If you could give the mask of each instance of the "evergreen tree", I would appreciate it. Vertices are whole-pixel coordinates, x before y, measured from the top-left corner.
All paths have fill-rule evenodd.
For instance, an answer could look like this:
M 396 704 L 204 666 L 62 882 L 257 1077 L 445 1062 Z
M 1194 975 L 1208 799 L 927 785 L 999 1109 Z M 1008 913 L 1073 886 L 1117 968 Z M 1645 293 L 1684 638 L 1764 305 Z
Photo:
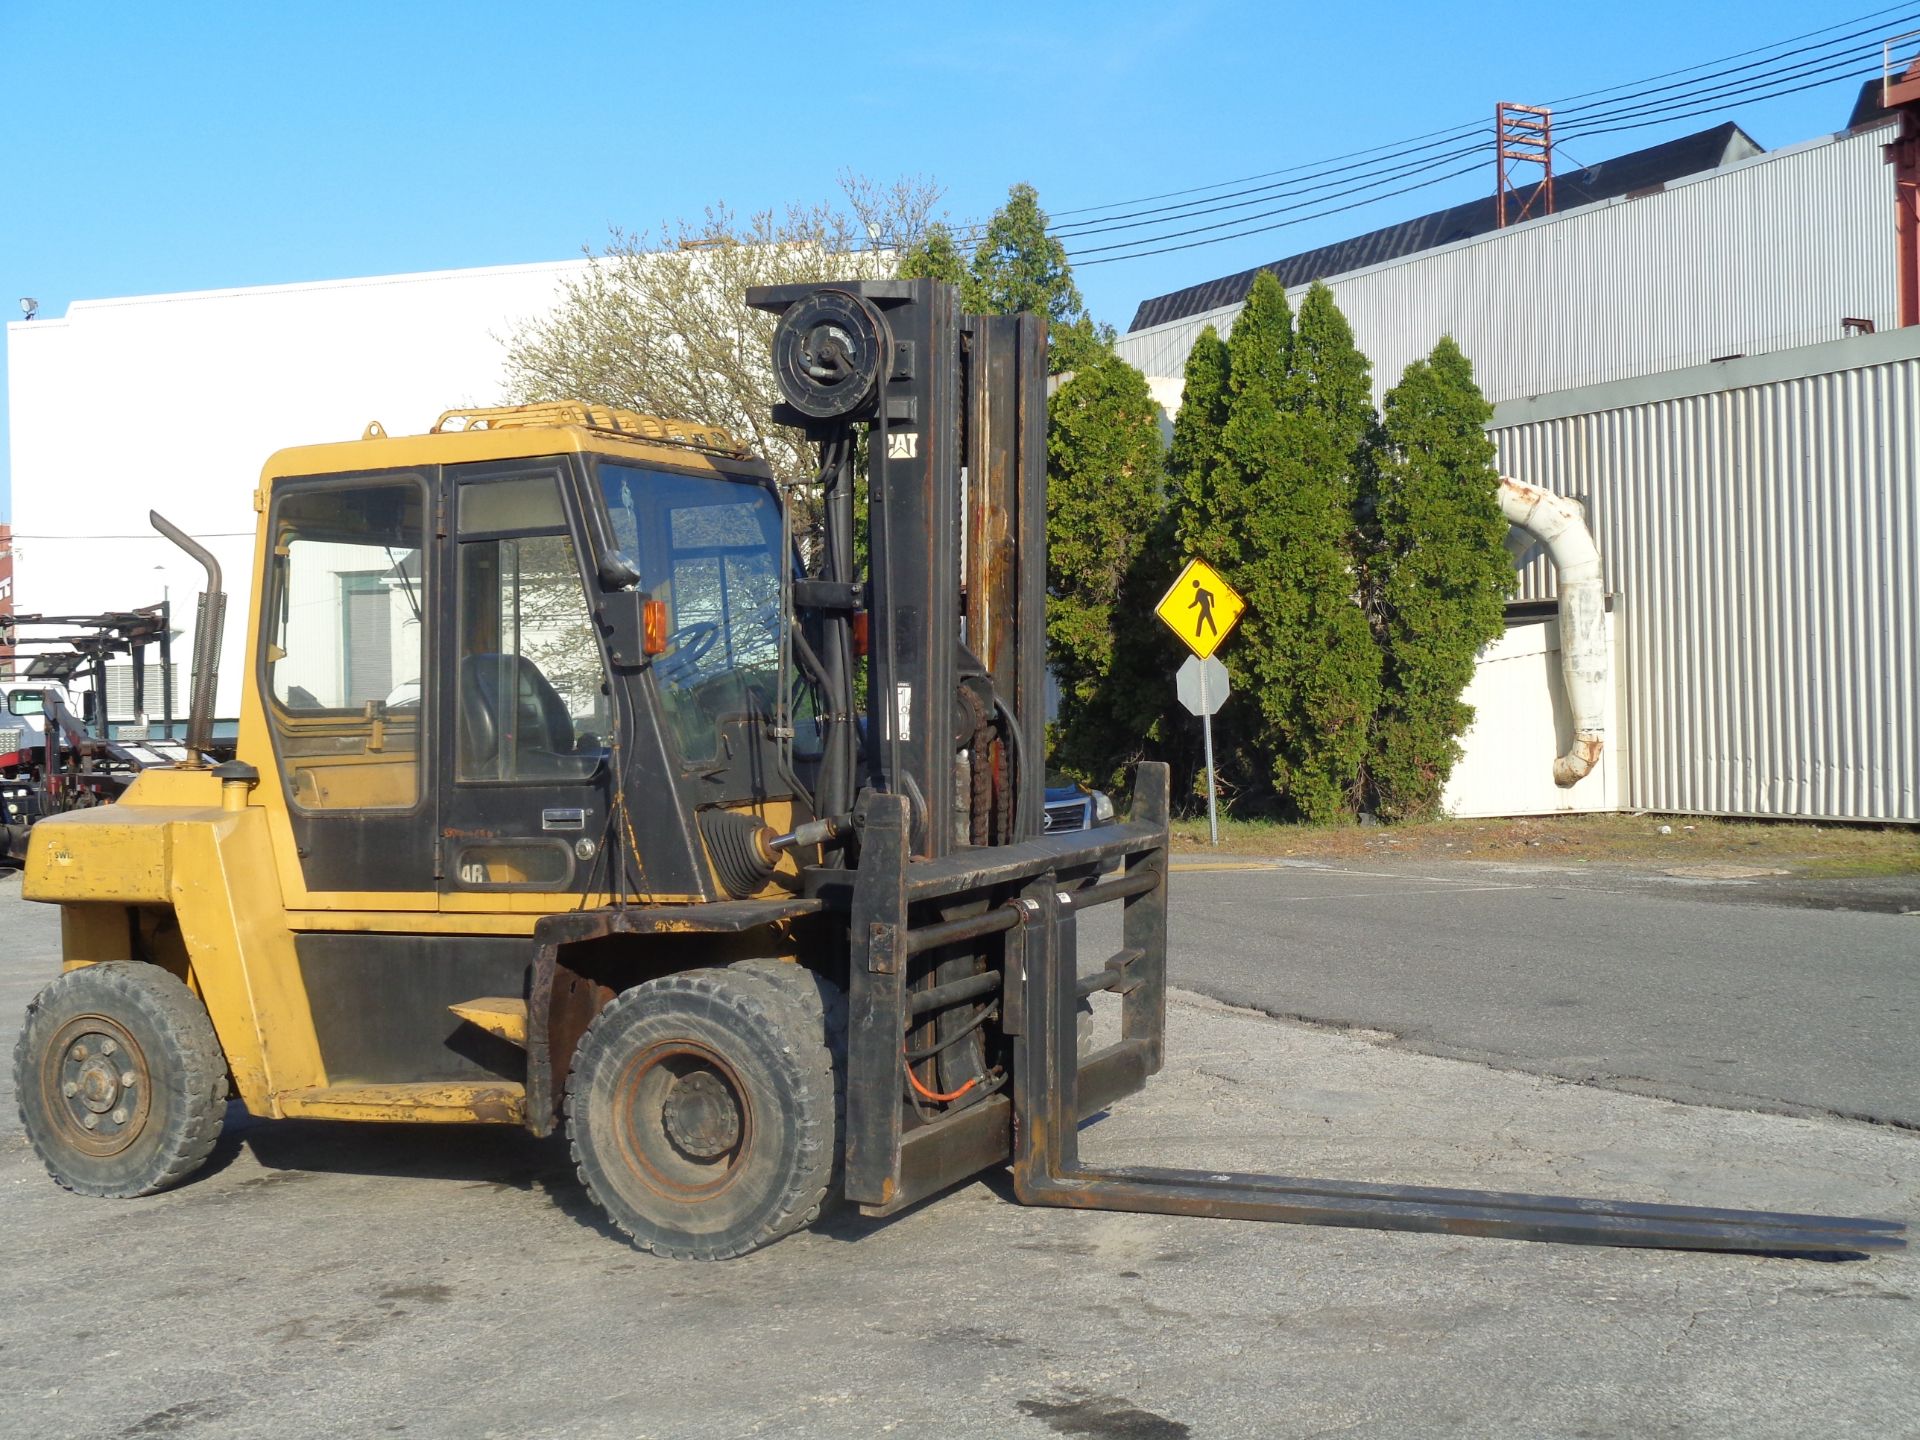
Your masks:
M 1012 314 L 1027 310 L 1059 323 L 1082 314 L 1084 308 L 1062 242 L 1048 234 L 1048 218 L 1040 206 L 1035 188 L 1019 183 L 1010 188 L 1007 202 L 993 215 L 972 258 L 962 298 L 965 310 L 980 314 Z
M 1189 358 L 1187 391 L 1175 440 L 1179 450 L 1179 534 L 1185 555 L 1205 559 L 1250 602 L 1236 634 L 1216 653 L 1228 670 L 1233 692 L 1213 724 L 1216 765 L 1223 791 L 1253 808 L 1272 803 L 1275 785 L 1262 693 L 1270 667 L 1264 657 L 1290 642 L 1285 607 L 1270 602 L 1287 584 L 1261 520 L 1284 488 L 1281 422 L 1293 342 L 1293 318 L 1284 287 L 1268 272 L 1260 273 L 1225 345 L 1197 346 Z M 1205 406 L 1189 417 L 1188 405 Z
M 1267 765 L 1266 784 L 1304 819 L 1324 822 L 1349 811 L 1364 768 L 1370 722 L 1379 699 L 1380 657 L 1357 598 L 1352 549 L 1353 505 L 1375 427 L 1365 360 L 1325 286 L 1310 289 L 1294 326 L 1283 286 L 1269 273 L 1261 273 L 1228 343 L 1227 418 L 1221 434 L 1222 459 L 1208 500 L 1216 513 L 1203 543 L 1228 561 L 1227 575 L 1250 604 L 1243 637 L 1224 653 L 1230 672 L 1258 706 L 1249 747 Z
M 1163 648 L 1152 634 L 1150 610 L 1164 587 L 1165 555 L 1154 545 L 1166 508 L 1158 413 L 1142 374 L 1122 360 L 1092 325 L 1063 326 L 1072 370 L 1048 401 L 1048 661 L 1060 688 L 1061 706 L 1054 732 L 1054 758 L 1061 767 L 1103 787 L 1118 784 L 1160 730 L 1169 695 Z
M 1205 543 L 1208 531 L 1219 521 L 1211 506 L 1213 474 L 1221 455 L 1222 433 L 1227 417 L 1228 345 L 1209 324 L 1196 340 L 1186 361 L 1181 405 L 1175 418 L 1166 467 L 1178 523 L 1178 540 L 1190 550 Z
M 1095 364 L 1112 353 L 1116 336 L 1112 327 L 1096 321 L 1085 314 L 1073 320 L 1050 325 L 1048 332 L 1048 373 L 1054 376 L 1071 374 L 1085 365 Z
M 1278 657 L 1276 672 L 1286 683 L 1268 687 L 1266 711 L 1276 749 L 1275 777 L 1304 817 L 1323 820 L 1350 813 L 1358 802 L 1373 714 L 1381 703 L 1381 653 L 1359 604 L 1354 516 L 1372 462 L 1379 422 L 1371 400 L 1370 364 L 1355 344 L 1351 328 L 1326 285 L 1315 282 L 1302 301 L 1295 332 L 1286 422 L 1289 456 L 1300 477 L 1289 516 L 1302 587 L 1305 644 Z
M 901 279 L 928 278 L 964 286 L 967 280 L 967 265 L 959 251 L 950 228 L 942 222 L 931 222 L 921 238 L 905 247 L 901 253 L 898 274 Z
M 1165 563 L 1164 544 L 1156 545 L 1166 508 L 1158 413 L 1143 376 L 1114 353 L 1114 330 L 1085 316 L 1063 247 L 1049 235 L 1034 188 L 1017 184 L 989 224 L 962 281 L 961 305 L 975 314 L 1039 313 L 1050 320 L 1048 372 L 1064 377 L 1048 401 L 1048 659 L 1062 697 L 1052 735 L 1052 761 L 1091 783 L 1113 787 L 1160 732 L 1170 693 L 1149 610 L 1161 591 L 1151 589 Z M 930 226 L 926 241 L 903 257 L 901 273 L 951 280 L 959 260 L 950 234 Z
M 1380 814 L 1400 819 L 1432 813 L 1460 753 L 1459 738 L 1473 717 L 1460 697 L 1473 673 L 1478 650 L 1504 632 L 1504 603 L 1514 584 L 1513 564 L 1503 545 L 1508 526 L 1500 511 L 1493 445 L 1483 429 L 1492 411 L 1474 382 L 1470 363 L 1450 337 L 1443 337 L 1427 360 L 1413 362 L 1385 400 L 1385 448 L 1376 485 L 1373 522 L 1378 547 L 1369 564 L 1369 592 L 1385 654 L 1387 694 L 1374 726 L 1370 771 Z

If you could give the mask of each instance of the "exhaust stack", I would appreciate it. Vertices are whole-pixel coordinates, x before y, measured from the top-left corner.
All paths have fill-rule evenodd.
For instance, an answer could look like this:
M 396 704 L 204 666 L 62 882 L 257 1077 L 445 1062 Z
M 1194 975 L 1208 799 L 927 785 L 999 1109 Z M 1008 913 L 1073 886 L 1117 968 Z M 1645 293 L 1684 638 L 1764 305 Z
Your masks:
M 189 755 L 187 766 L 197 768 L 205 765 L 204 752 L 210 745 L 212 719 L 227 599 L 223 589 L 220 564 L 210 551 L 156 511 L 149 511 L 149 519 L 154 528 L 196 560 L 206 570 L 206 588 L 198 596 L 192 665 L 189 714 L 185 742 Z

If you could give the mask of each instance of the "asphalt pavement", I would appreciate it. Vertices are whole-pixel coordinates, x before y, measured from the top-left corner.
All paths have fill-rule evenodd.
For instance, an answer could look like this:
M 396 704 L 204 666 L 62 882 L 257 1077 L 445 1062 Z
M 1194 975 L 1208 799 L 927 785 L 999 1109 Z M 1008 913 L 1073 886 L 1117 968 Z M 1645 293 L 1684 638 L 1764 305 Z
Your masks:
M 559 1145 L 501 1129 L 250 1121 L 235 1108 L 209 1170 L 181 1188 L 137 1202 L 87 1201 L 54 1187 L 19 1132 L 9 1076 L 0 1080 L 0 1435 L 102 1438 L 364 1436 L 839 1440 L 876 1435 L 1115 1440 L 1346 1437 L 1878 1437 L 1920 1434 L 1920 1262 L 1910 1252 L 1839 1264 L 1020 1208 L 996 1175 L 878 1223 L 842 1216 L 738 1262 L 706 1266 L 659 1261 L 631 1250 L 596 1216 Z M 1871 1215 L 1920 1216 L 1920 1136 L 1888 1126 L 1705 1108 L 1412 1052 L 1377 1033 L 1308 1027 L 1176 990 L 1167 1071 L 1082 1135 L 1094 1163 L 1173 1165 Z M 1289 881 L 1299 901 L 1257 898 L 1272 874 L 1181 874 L 1172 936 L 1185 973 L 1210 950 L 1310 954 L 1309 895 L 1347 887 L 1327 930 L 1354 929 L 1365 875 Z M 0 877 L 0 1048 L 10 1052 L 25 1001 L 58 967 L 58 919 Z M 1500 895 L 1398 877 L 1400 930 L 1324 957 L 1434 948 L 1433 935 L 1470 934 Z M 1488 1013 L 1529 987 L 1510 980 L 1477 1002 Z
M 1828 882 L 1765 875 L 1723 879 L 1623 867 L 1553 867 L 1456 862 L 1444 865 L 1211 862 L 1185 861 L 1174 877 L 1170 978 L 1183 987 L 1282 1017 L 1374 1033 L 1382 1043 L 1678 1100 L 1791 1114 L 1830 1114 L 1920 1129 L 1920 912 L 1920 879 Z

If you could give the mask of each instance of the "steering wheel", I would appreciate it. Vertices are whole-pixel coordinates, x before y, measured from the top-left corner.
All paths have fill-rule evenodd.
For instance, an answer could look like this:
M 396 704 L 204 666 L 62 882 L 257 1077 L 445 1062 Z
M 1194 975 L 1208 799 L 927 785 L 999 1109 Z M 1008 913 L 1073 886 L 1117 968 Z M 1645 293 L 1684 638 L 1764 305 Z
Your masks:
M 676 683 L 714 648 L 721 635 L 720 625 L 713 622 L 692 622 L 669 635 L 662 657 L 655 660 L 653 667 L 658 678 L 665 683 Z

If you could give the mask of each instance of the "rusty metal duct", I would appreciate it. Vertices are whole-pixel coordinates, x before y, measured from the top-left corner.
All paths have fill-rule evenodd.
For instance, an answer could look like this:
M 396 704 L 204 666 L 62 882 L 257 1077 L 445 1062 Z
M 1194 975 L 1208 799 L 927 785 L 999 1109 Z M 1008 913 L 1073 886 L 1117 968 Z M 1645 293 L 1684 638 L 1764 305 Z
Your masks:
M 1609 669 L 1601 563 L 1598 550 L 1578 503 L 1510 477 L 1502 477 L 1498 493 L 1504 518 L 1540 541 L 1556 567 L 1562 673 L 1573 726 L 1571 747 L 1553 762 L 1555 784 L 1569 788 L 1592 772 L 1604 745 L 1604 701 Z

